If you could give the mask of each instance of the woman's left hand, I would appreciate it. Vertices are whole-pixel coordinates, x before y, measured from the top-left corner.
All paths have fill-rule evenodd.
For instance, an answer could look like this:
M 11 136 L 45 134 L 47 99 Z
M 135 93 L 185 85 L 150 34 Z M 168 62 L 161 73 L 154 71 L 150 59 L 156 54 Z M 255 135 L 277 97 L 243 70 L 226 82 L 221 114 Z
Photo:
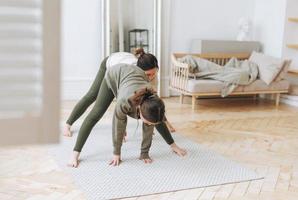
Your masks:
M 121 162 L 121 160 L 120 155 L 114 155 L 112 160 L 110 161 L 109 165 L 115 166 L 119 166 Z
M 183 155 L 184 157 L 187 153 L 187 151 L 186 150 L 179 147 L 177 147 L 179 146 L 175 144 L 177 143 L 173 143 L 172 145 L 171 143 L 171 148 L 173 152 L 182 157 Z

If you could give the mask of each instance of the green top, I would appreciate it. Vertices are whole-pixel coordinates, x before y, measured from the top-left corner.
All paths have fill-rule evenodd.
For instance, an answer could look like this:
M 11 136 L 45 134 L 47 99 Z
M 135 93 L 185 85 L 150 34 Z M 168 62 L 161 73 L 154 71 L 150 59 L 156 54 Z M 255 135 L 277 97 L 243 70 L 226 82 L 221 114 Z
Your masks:
M 113 118 L 113 128 L 112 132 L 113 136 L 113 143 L 114 149 L 113 153 L 116 155 L 120 155 L 123 138 L 126 130 L 127 120 L 127 115 L 138 120 L 139 118 L 138 108 L 132 105 L 128 101 L 129 97 L 133 96 L 135 91 L 146 87 L 151 89 L 152 87 L 147 76 L 143 70 L 137 66 L 125 64 L 117 64 L 107 70 L 105 77 L 106 81 L 109 88 L 111 89 L 117 100 Z M 141 158 L 147 158 L 149 157 L 148 153 L 151 146 L 153 130 L 154 126 L 143 123 L 143 137 L 141 151 Z

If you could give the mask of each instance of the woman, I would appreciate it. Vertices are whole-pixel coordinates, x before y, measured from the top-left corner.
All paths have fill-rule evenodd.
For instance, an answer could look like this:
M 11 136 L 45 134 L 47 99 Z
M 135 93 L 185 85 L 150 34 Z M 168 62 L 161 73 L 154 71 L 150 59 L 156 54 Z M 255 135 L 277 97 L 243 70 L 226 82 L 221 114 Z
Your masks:
M 102 61 L 99 72 L 98 72 L 94 81 L 91 87 L 85 96 L 77 103 L 68 119 L 64 128 L 63 135 L 69 137 L 73 136 L 72 135 L 71 127 L 74 122 L 81 116 L 93 102 L 95 102 L 101 84 L 106 70 L 115 65 L 122 63 L 124 64 L 137 65 L 138 58 L 141 54 L 145 54 L 144 50 L 141 48 L 136 50 L 135 54 L 133 54 L 126 52 L 119 52 L 111 54 L 111 55 Z M 149 70 L 145 72 L 148 77 L 150 81 L 154 79 L 155 75 L 156 72 L 153 70 Z M 175 132 L 176 131 L 174 127 L 167 121 L 164 121 L 171 132 Z M 125 142 L 125 137 L 124 140 Z
M 116 97 L 117 101 L 113 118 L 113 137 L 114 155 L 110 164 L 116 166 L 120 164 L 122 142 L 126 131 L 127 115 L 137 119 L 141 118 L 143 122 L 143 138 L 140 159 L 147 163 L 151 163 L 152 160 L 149 156 L 149 149 L 151 145 L 154 126 L 170 146 L 171 146 L 172 150 L 180 156 L 184 156 L 186 152 L 185 150 L 178 147 L 175 143 L 164 121 L 164 105 L 162 101 L 158 96 L 153 94 L 150 83 L 149 81 L 153 80 L 158 69 L 157 59 L 151 54 L 146 54 L 142 51 L 137 61 L 137 66 L 133 65 L 121 64 L 115 65 L 106 71 L 105 63 L 107 59 L 103 63 L 100 68 L 100 72 L 98 76 L 102 77 L 100 88 L 97 95 L 95 105 L 84 121 L 80 129 L 69 166 L 73 167 L 77 167 L 80 153 L 93 127 L 101 118 L 115 97 Z

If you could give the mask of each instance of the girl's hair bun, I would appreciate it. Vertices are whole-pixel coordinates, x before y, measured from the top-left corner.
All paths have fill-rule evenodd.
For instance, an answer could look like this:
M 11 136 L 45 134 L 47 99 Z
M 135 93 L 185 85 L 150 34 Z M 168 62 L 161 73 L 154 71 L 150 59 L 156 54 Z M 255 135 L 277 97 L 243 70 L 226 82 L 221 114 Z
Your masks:
M 156 91 L 152 88 L 146 88 L 148 87 L 140 89 L 136 91 L 135 91 L 133 96 L 129 98 L 129 102 L 133 103 L 131 104 L 134 105 L 140 105 L 147 99 L 148 99 L 153 96 L 156 96 Z

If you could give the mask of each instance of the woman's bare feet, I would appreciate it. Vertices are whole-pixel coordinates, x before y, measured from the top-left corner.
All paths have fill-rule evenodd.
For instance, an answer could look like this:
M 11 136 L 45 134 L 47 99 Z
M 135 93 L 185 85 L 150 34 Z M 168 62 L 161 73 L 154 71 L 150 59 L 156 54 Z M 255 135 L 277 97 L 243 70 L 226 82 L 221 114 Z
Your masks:
M 79 164 L 79 158 L 80 152 L 74 151 L 73 150 L 73 154 L 68 164 L 67 165 L 67 166 L 77 168 Z
M 71 126 L 72 125 L 66 124 L 64 128 L 63 135 L 67 137 L 72 137 Z
M 143 162 L 146 164 L 150 164 L 154 161 L 150 158 L 145 158 L 147 159 L 143 159 Z

